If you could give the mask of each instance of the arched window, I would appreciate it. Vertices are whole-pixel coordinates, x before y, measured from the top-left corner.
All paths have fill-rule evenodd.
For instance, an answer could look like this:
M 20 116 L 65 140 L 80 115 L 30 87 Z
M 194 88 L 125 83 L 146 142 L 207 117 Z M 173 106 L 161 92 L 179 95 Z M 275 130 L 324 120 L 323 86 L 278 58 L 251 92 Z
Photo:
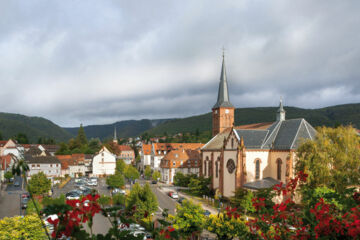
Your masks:
M 234 148 L 234 139 L 232 137 L 231 142 L 231 148 Z
M 218 173 L 219 165 L 218 167 L 219 162 L 217 160 L 215 165 L 216 171 L 216 178 L 218 178 Z
M 277 165 L 277 179 L 280 180 L 281 180 L 281 173 L 282 161 L 279 157 L 276 161 Z
M 208 161 L 208 176 L 211 176 L 212 174 L 212 161 Z
M 260 159 L 256 159 L 255 162 L 255 179 L 260 179 Z
M 209 160 L 209 159 L 207 156 L 204 162 L 204 174 L 206 177 L 207 169 L 207 163 Z

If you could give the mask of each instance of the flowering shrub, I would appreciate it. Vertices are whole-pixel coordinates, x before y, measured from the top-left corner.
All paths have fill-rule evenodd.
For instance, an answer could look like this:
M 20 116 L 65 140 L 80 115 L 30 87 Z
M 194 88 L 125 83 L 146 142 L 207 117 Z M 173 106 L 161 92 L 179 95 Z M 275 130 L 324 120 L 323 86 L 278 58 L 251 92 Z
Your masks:
M 356 205 L 351 211 L 344 214 L 333 204 L 326 203 L 323 198 L 320 198 L 314 207 L 308 206 L 297 206 L 293 200 L 296 188 L 299 184 L 305 184 L 307 176 L 308 175 L 300 171 L 297 176 L 289 181 L 286 185 L 282 183 L 274 186 L 273 191 L 279 196 L 283 196 L 283 202 L 277 204 L 273 204 L 272 209 L 266 206 L 267 199 L 263 197 L 258 197 L 253 199 L 253 205 L 256 210 L 257 216 L 255 219 L 249 220 L 248 224 L 250 232 L 264 239 L 316 239 L 320 238 L 333 239 L 358 239 L 360 235 L 360 207 L 358 199 L 359 193 L 355 191 L 354 195 L 352 205 Z

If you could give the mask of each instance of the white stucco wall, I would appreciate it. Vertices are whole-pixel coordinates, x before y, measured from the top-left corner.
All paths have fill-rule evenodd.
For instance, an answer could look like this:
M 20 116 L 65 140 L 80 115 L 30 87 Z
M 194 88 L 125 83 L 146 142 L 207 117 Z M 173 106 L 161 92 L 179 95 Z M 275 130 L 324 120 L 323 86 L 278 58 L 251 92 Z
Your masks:
M 115 173 L 116 163 L 116 156 L 111 153 L 107 151 L 100 151 L 99 154 L 95 155 L 93 159 L 93 175 L 97 176 L 102 175 L 111 175 Z

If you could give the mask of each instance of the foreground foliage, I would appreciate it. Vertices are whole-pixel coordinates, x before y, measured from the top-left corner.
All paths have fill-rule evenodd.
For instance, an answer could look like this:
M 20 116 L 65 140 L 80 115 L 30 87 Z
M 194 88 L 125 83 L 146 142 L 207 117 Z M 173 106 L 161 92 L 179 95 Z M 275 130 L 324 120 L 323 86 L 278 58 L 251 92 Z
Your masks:
M 47 239 L 46 235 L 41 223 L 40 219 L 35 215 L 29 215 L 22 217 L 18 216 L 10 218 L 6 217 L 0 220 L 0 240 L 30 239 L 35 240 L 43 240 Z

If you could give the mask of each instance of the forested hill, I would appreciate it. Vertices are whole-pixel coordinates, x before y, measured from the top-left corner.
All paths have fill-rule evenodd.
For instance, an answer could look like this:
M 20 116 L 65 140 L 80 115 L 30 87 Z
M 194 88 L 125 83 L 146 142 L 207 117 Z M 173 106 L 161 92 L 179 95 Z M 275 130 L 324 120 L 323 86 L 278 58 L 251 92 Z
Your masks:
M 340 105 L 316 109 L 305 109 L 293 107 L 285 107 L 286 115 L 287 119 L 300 118 L 304 118 L 314 127 L 323 125 L 328 126 L 335 126 L 339 124 L 347 125 L 352 123 L 354 127 L 360 128 L 360 103 L 352 104 Z M 211 113 L 206 113 L 206 114 L 190 117 L 179 119 L 169 120 L 147 131 L 150 135 L 162 135 L 166 132 L 168 134 L 173 134 L 181 132 L 194 132 L 198 129 L 200 132 L 208 130 L 211 130 L 211 125 L 212 121 L 211 117 Z M 275 121 L 276 115 L 277 107 L 259 107 L 255 108 L 239 108 L 235 110 L 235 125 L 239 125 L 262 122 L 270 122 Z
M 62 128 L 50 121 L 44 118 L 38 117 L 31 117 L 18 114 L 6 113 L 0 113 L 0 131 L 2 139 L 6 139 L 13 138 L 20 133 L 25 134 L 31 143 L 37 143 L 40 137 L 43 138 L 53 139 L 58 142 L 68 140 L 71 136 L 71 134 Z
M 134 120 L 120 121 L 112 124 L 98 125 L 94 125 L 84 126 L 85 133 L 88 139 L 93 138 L 99 138 L 102 140 L 108 139 L 112 139 L 114 134 L 114 129 L 116 126 L 117 136 L 119 138 L 124 138 L 138 136 L 144 132 L 154 127 L 169 120 L 163 119 L 154 120 L 144 119 L 142 120 Z M 74 128 L 63 128 L 75 136 L 80 128 L 76 127 Z

